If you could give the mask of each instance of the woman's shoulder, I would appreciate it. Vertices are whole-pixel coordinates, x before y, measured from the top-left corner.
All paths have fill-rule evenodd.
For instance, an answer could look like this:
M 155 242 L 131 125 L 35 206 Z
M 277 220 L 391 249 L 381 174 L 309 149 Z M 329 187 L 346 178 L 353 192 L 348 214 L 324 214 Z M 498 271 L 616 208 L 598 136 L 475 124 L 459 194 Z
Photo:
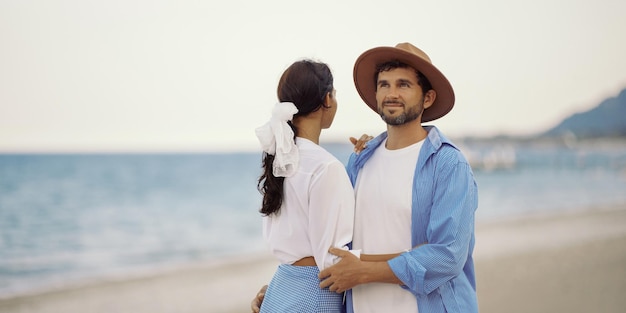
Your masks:
M 331 153 L 323 147 L 311 141 L 306 139 L 298 138 L 298 142 L 297 144 L 299 151 L 300 156 L 304 158 L 311 158 L 316 159 L 323 162 L 326 161 L 335 161 L 339 162 L 339 160 Z

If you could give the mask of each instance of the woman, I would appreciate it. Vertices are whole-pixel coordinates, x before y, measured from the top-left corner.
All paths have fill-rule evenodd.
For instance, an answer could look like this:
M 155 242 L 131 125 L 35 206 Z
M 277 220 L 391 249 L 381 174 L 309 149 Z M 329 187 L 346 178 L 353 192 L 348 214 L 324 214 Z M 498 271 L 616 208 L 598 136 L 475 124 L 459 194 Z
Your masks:
M 263 172 L 258 181 L 258 189 L 262 193 L 263 235 L 272 253 L 280 262 L 265 294 L 260 312 L 343 312 L 343 295 L 319 288 L 318 272 L 335 263 L 337 257 L 328 253 L 329 247 L 345 247 L 352 240 L 354 213 L 354 192 L 343 164 L 318 144 L 321 131 L 331 126 L 337 109 L 332 73 L 326 64 L 309 60 L 303 60 L 294 63 L 285 70 L 280 79 L 277 90 L 279 103 L 274 107 L 270 121 L 255 131 L 263 148 Z

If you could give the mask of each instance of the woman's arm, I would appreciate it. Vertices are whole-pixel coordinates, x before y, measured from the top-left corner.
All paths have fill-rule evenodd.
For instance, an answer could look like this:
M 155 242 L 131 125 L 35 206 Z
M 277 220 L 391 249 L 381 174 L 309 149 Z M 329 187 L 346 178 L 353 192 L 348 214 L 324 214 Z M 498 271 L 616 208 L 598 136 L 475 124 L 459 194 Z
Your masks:
M 352 137 L 349 138 L 350 142 L 353 144 L 354 148 L 354 152 L 357 154 L 361 152 L 367 145 L 368 141 L 374 138 L 375 137 L 365 134 L 363 134 L 359 139 Z

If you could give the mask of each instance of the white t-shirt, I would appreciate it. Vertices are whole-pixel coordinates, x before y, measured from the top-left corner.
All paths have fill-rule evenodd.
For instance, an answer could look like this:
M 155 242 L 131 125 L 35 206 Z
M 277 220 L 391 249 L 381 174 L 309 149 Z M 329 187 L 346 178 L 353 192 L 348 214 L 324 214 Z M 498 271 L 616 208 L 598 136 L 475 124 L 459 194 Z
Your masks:
M 283 264 L 291 264 L 304 257 L 313 256 L 320 270 L 330 266 L 338 261 L 338 257 L 328 253 L 330 246 L 343 248 L 352 240 L 354 217 L 354 192 L 344 165 L 331 154 L 320 146 L 306 139 L 298 137 L 295 142 L 299 150 L 299 162 L 297 170 L 293 176 L 284 179 L 284 195 L 282 207 L 277 215 L 271 215 L 263 218 L 263 234 L 272 254 Z
M 377 149 L 361 170 L 358 176 L 355 189 L 356 197 L 355 228 L 354 227 L 353 249 L 361 249 L 361 253 L 368 254 L 388 254 L 401 252 L 412 248 L 411 237 L 411 216 L 413 177 L 417 160 L 423 141 L 401 149 L 389 150 L 385 148 L 386 139 Z M 395 284 L 383 283 L 370 283 L 356 286 L 353 290 L 353 305 L 355 313 L 376 312 L 390 312 L 413 313 L 418 313 L 416 297 L 409 291 Z

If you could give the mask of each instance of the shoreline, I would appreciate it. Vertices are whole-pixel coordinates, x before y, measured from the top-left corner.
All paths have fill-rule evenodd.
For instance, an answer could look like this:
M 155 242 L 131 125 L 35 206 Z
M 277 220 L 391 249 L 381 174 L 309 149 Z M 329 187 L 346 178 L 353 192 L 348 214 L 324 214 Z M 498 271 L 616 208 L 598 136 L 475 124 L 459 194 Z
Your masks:
M 53 283 L 20 291 L 0 293 L 0 308 L 3 301 L 13 300 L 11 299 L 34 297 L 55 293 L 60 293 L 110 284 L 119 284 L 150 279 L 158 277 L 173 276 L 188 272 L 216 270 L 233 266 L 244 266 L 251 262 L 270 262 L 273 260 L 272 256 L 265 252 L 252 252 L 245 254 L 235 254 L 208 260 L 193 261 L 168 265 L 161 265 L 148 268 L 110 274 L 95 275 L 89 278 L 77 279 L 71 281 L 60 283 Z
M 626 204 L 553 213 L 527 215 L 476 223 L 476 246 L 474 254 L 477 278 L 477 290 L 481 312 L 550 312 L 554 311 L 583 312 L 594 311 L 617 312 L 626 305 L 626 299 L 618 294 L 626 288 Z M 0 299 L 0 312 L 40 313 L 55 312 L 219 312 L 248 312 L 250 302 L 260 287 L 270 280 L 278 263 L 267 253 L 255 253 L 173 269 L 150 275 L 135 275 L 128 279 L 119 278 L 77 285 L 67 288 Z

